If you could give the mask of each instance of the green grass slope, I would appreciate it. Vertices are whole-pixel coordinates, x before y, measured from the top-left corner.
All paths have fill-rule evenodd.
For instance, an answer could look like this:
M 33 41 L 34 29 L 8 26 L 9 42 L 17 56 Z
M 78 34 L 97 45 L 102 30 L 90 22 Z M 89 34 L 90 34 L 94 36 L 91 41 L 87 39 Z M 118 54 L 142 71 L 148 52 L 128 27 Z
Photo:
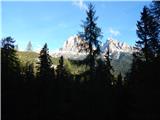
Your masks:
M 130 68 L 132 61 L 132 56 L 129 54 L 121 54 L 120 57 L 120 59 L 114 60 L 111 61 L 112 66 L 113 66 L 115 78 L 119 73 L 121 73 L 123 77 L 124 77 L 126 73 L 130 70 Z M 38 58 L 39 54 L 35 52 L 17 52 L 18 56 L 19 60 L 20 58 L 21 65 L 25 65 L 28 62 L 33 63 L 35 67 L 37 66 Z M 67 70 L 68 71 L 72 73 L 73 74 L 79 74 L 84 72 L 88 69 L 85 65 L 81 65 L 75 64 L 76 63 L 72 60 L 64 59 L 64 64 Z M 52 62 L 54 65 L 58 65 L 59 61 L 59 58 L 55 58 L 51 57 Z

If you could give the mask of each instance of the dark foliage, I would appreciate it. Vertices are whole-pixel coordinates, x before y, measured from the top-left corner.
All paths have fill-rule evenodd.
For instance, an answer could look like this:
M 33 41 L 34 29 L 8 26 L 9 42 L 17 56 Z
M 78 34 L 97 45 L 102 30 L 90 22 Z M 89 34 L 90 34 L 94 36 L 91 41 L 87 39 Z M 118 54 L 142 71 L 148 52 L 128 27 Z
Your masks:
M 140 40 L 139 41 L 138 40 L 136 45 L 139 46 L 139 51 L 133 54 L 134 58 L 133 57 L 133 62 L 131 72 L 128 77 L 128 99 L 129 97 L 128 107 L 129 111 L 128 112 L 128 119 L 135 119 L 133 120 L 140 119 L 151 119 L 153 120 L 160 119 L 158 107 L 160 107 L 159 98 L 157 95 L 160 93 L 160 90 L 158 86 L 160 82 L 159 81 L 160 77 L 159 73 L 160 63 L 159 51 L 160 47 L 158 35 L 159 33 L 158 24 L 155 17 L 153 16 L 152 12 L 153 8 L 151 9 L 144 7 L 143 11 L 141 14 L 141 20 L 137 22 L 139 23 L 137 25 L 138 31 L 137 29 L 137 34 Z
M 47 45 L 46 43 L 40 52 L 39 60 L 38 64 L 39 64 L 37 71 L 38 69 L 37 75 L 38 79 L 42 80 L 46 80 L 46 81 L 54 79 L 53 78 L 53 74 L 55 73 L 52 73 L 52 68 L 51 67 L 52 63 L 51 58 L 49 54 L 48 47 L 47 49 Z
M 99 55 L 100 51 L 100 42 L 99 38 L 103 35 L 101 35 L 101 30 L 97 25 L 96 20 L 97 22 L 98 17 L 95 17 L 96 10 L 95 12 L 93 4 L 90 3 L 88 6 L 88 10 L 86 12 L 87 16 L 85 22 L 84 20 L 82 25 L 81 25 L 83 29 L 83 32 L 80 33 L 80 35 L 83 41 L 81 45 L 81 49 L 85 49 L 87 53 L 88 52 L 89 53 L 87 59 L 86 64 L 88 64 L 90 68 L 91 76 L 95 75 L 94 74 L 95 68 L 95 63 L 97 55 Z
M 16 52 L 14 48 L 14 42 L 13 38 L 9 37 L 5 37 L 7 38 L 2 39 L 1 46 L 1 70 L 2 70 L 1 74 L 2 94 L 2 119 L 12 119 L 13 117 L 15 118 L 21 107 L 20 106 L 16 106 L 18 103 L 19 101 L 21 105 L 20 99 L 22 98 L 18 97 L 21 95 L 21 91 L 15 92 L 18 90 L 22 87 L 21 77 L 20 72 L 20 66 L 19 61 L 16 55 Z M 15 99 L 15 97 L 19 98 L 19 100 Z
M 131 72 L 127 74 L 125 78 L 122 77 L 121 73 L 117 76 L 117 80 L 112 74 L 113 69 L 111 63 L 109 49 L 104 59 L 98 58 L 99 44 L 98 38 L 100 35 L 101 30 L 96 25 L 97 17 L 94 17 L 95 12 L 92 4 L 90 4 L 87 13 L 87 17 L 84 23 L 84 29 L 83 38 L 88 46 L 89 56 L 83 61 L 76 61 L 76 64 L 82 64 L 85 62 L 90 68 L 90 70 L 84 72 L 73 76 L 65 67 L 63 57 L 62 55 L 59 60 L 59 64 L 56 68 L 52 67 L 52 64 L 47 45 L 46 43 L 40 52 L 38 66 L 36 73 L 35 74 L 33 63 L 27 62 L 25 66 L 21 65 L 17 57 L 13 38 L 9 37 L 2 39 L 1 51 L 2 83 L 2 120 L 43 120 L 53 120 L 51 119 L 60 120 L 71 119 L 76 120 L 89 119 L 112 120 L 126 119 L 133 120 L 139 119 L 144 120 L 148 119 L 153 120 L 160 119 L 159 109 L 160 105 L 160 97 L 159 99 L 160 90 L 159 86 L 160 82 L 160 74 L 159 70 L 160 66 L 160 58 L 158 44 L 159 46 L 159 40 L 157 36 L 159 33 L 158 25 L 156 21 L 158 15 L 155 11 L 154 7 L 158 7 L 156 2 L 151 9 L 144 7 L 140 20 L 137 25 L 138 29 L 137 34 L 139 38 L 137 42 L 138 51 L 133 54 L 133 63 L 131 68 Z M 94 45 L 96 49 L 92 49 Z
M 141 52 L 139 52 L 136 54 L 139 58 L 143 59 L 147 62 L 149 62 L 158 55 L 156 54 L 159 53 L 160 47 L 158 36 L 159 33 L 158 28 L 158 24 L 155 20 L 153 16 L 151 14 L 150 9 L 145 6 L 143 9 L 143 12 L 141 14 L 141 20 L 137 22 L 137 26 L 138 30 L 137 31 L 137 35 L 139 38 L 139 39 L 136 43 L 136 45 Z

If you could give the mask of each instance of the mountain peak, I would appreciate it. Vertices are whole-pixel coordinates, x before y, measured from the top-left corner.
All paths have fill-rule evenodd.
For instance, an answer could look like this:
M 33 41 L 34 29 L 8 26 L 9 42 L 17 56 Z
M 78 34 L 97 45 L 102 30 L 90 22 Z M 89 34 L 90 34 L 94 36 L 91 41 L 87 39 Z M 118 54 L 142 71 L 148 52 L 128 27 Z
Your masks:
M 111 52 L 125 52 L 132 53 L 134 49 L 133 48 L 133 47 L 124 42 L 121 42 L 117 40 L 112 38 L 108 38 L 106 42 L 106 44 L 105 42 L 103 46 L 102 47 L 102 52 L 106 52 L 108 50 L 108 46 L 110 51 Z
M 54 57 L 58 57 L 63 55 L 64 57 L 73 59 L 76 58 L 81 58 L 79 57 L 83 58 L 88 54 L 83 51 L 84 52 L 80 52 L 80 45 L 82 42 L 82 41 L 81 37 L 77 35 L 72 35 L 74 36 L 71 36 L 64 42 L 63 47 L 59 49 L 59 51 L 54 53 L 53 55 Z M 119 41 L 112 38 L 108 38 L 106 42 L 107 43 L 105 43 L 101 46 L 101 50 L 102 54 L 107 53 L 105 52 L 109 49 L 110 50 L 110 54 L 114 54 L 115 58 L 118 59 L 119 59 L 120 53 L 127 53 L 131 54 L 134 50 L 132 46 L 130 46 L 124 42 L 119 42 Z
M 79 52 L 78 45 L 80 44 L 81 40 L 79 36 L 78 35 L 75 35 L 71 36 L 64 42 L 63 47 L 61 50 L 62 51 L 67 51 L 70 52 L 68 51 L 72 52 L 71 51 L 78 52 Z
M 119 42 L 119 41 L 112 38 L 108 38 L 104 44 L 102 45 L 101 46 L 101 55 L 98 57 L 104 58 L 104 56 L 108 50 L 109 48 L 110 52 L 111 64 L 113 67 L 115 73 L 117 73 L 117 75 L 122 71 L 124 72 L 122 73 L 127 73 L 130 68 L 130 66 L 132 62 L 132 52 L 134 52 L 134 51 L 133 47 L 123 42 Z M 82 43 L 83 42 L 81 38 L 77 35 L 72 35 L 74 36 L 69 37 L 64 43 L 62 48 L 52 54 L 53 57 L 58 57 L 63 56 L 64 58 L 68 58 L 74 60 L 81 60 L 85 59 L 88 53 L 84 52 L 80 52 L 80 43 Z M 125 68 L 124 66 L 125 64 Z

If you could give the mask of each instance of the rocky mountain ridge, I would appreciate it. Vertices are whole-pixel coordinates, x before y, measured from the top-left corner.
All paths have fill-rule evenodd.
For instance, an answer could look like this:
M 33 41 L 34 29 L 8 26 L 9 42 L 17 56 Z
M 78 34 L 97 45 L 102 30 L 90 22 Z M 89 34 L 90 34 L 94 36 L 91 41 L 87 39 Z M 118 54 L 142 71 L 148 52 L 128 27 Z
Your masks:
M 80 46 L 79 46 L 82 41 L 82 40 L 79 36 L 75 35 L 70 37 L 64 42 L 62 49 L 61 47 L 58 51 L 57 51 L 52 54 L 53 57 L 57 57 L 64 56 L 65 58 L 74 59 L 83 59 L 87 54 L 87 53 L 83 51 L 83 52 L 81 51 L 80 53 Z M 119 41 L 112 38 L 108 38 L 104 44 L 102 45 L 101 46 L 101 51 L 102 55 L 105 54 L 108 49 L 109 49 L 111 56 L 115 59 L 119 59 L 121 53 L 131 54 L 136 50 L 133 47 L 123 42 L 119 42 Z

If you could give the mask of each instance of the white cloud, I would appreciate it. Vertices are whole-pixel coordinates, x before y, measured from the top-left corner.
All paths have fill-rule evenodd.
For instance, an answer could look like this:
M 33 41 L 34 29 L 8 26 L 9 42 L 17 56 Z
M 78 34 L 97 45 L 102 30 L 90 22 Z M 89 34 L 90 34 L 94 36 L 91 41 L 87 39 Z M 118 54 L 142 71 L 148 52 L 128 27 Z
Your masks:
M 84 0 L 74 0 L 73 3 L 73 5 L 77 6 L 82 10 L 87 10 L 87 6 L 84 2 Z
M 111 36 L 116 36 L 120 35 L 120 31 L 116 30 L 112 28 L 109 28 L 109 32 Z

